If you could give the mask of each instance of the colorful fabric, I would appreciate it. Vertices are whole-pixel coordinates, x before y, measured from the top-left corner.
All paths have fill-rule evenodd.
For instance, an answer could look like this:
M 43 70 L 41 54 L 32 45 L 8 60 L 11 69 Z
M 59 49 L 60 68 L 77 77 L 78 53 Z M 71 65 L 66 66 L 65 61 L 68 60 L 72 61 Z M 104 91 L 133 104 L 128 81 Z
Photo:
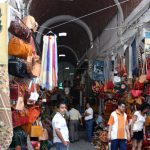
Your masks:
M 40 77 L 41 85 L 42 87 L 47 89 L 48 90 L 53 90 L 55 86 L 56 87 L 57 87 L 58 75 L 57 77 L 58 70 L 58 66 L 57 49 L 57 37 L 55 36 L 44 36 L 43 41 L 44 44 L 43 45 L 42 63 L 41 73 Z

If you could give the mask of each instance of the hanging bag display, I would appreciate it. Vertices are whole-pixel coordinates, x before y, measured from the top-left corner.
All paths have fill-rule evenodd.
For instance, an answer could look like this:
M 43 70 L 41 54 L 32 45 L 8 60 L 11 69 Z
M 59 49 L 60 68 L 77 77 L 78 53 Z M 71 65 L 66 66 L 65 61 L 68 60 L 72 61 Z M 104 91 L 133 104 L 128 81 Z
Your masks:
M 30 101 L 35 101 L 36 102 L 38 100 L 39 96 L 38 91 L 37 93 L 36 85 L 34 81 L 32 81 L 34 85 L 34 90 L 35 91 L 31 92 L 31 94 L 29 98 Z M 32 83 L 31 84 L 32 86 Z
M 8 53 L 9 55 L 24 59 L 26 60 L 28 56 L 31 56 L 32 54 L 33 48 L 32 50 L 32 45 L 30 43 L 26 43 L 22 40 L 16 37 L 12 37 L 9 42 L 8 47 Z
M 25 109 L 21 111 L 15 110 L 12 111 L 12 116 L 13 126 L 14 128 L 18 126 L 25 125 L 23 124 L 28 124 L 29 120 L 29 114 L 27 109 Z
M 31 30 L 25 26 L 20 26 L 22 25 L 18 22 L 20 21 L 11 21 L 10 26 L 8 30 L 10 33 L 19 38 L 23 40 L 28 43 L 30 43 L 30 39 L 32 34 Z
M 38 106 L 34 106 L 30 108 L 29 107 L 29 111 L 28 109 L 30 115 L 29 116 L 29 123 L 34 123 L 36 121 L 40 114 L 40 108 Z
M 18 58 L 11 58 L 10 60 L 9 58 L 8 71 L 9 69 L 9 74 L 10 74 L 17 77 L 24 78 L 27 74 L 27 70 L 26 65 L 24 61 L 25 60 L 22 60 Z
M 26 16 L 22 19 L 23 25 L 24 23 L 27 27 L 35 32 L 37 30 L 38 26 L 38 24 L 33 16 L 27 15 L 29 16 Z

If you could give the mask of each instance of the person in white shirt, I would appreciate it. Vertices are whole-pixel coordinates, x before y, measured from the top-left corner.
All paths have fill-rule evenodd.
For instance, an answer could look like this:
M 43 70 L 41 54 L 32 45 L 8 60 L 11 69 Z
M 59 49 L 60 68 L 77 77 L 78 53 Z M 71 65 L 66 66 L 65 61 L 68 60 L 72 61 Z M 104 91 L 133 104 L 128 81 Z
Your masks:
M 70 111 L 69 112 L 69 117 L 70 121 L 69 122 L 70 136 L 70 141 L 73 142 L 79 141 L 79 130 L 78 132 L 79 124 L 79 119 L 81 123 L 82 126 L 82 117 L 80 113 L 76 108 L 75 110 L 75 107 L 72 103 L 72 106 L 70 107 L 72 107 Z
M 68 150 L 69 148 L 69 133 L 66 121 L 64 117 L 64 115 L 66 111 L 66 104 L 62 102 L 62 103 L 59 104 L 59 112 L 57 112 L 52 120 L 53 132 L 53 140 L 56 146 L 56 150 Z
M 146 103 L 143 103 L 141 106 L 140 111 L 136 111 L 134 114 L 131 125 L 131 136 L 133 140 L 132 150 L 142 150 L 142 144 L 143 140 L 145 137 L 145 132 L 146 134 L 145 129 L 146 113 L 149 111 L 150 107 L 150 105 Z
M 84 114 L 85 118 L 86 131 L 88 142 L 92 142 L 92 138 L 93 126 L 93 109 L 91 108 L 89 103 L 86 104 L 87 109 L 86 109 Z

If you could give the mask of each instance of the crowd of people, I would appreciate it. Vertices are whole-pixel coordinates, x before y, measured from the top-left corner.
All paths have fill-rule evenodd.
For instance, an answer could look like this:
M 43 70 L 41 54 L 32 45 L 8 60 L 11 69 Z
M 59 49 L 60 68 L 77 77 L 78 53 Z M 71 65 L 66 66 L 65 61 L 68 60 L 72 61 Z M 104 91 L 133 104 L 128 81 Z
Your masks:
M 68 111 L 67 106 L 64 102 L 59 103 L 59 104 L 53 111 L 50 118 L 46 116 L 44 118 L 42 122 L 43 126 L 48 130 L 49 135 L 51 135 L 51 140 L 48 141 L 48 150 L 50 149 L 52 145 L 56 147 L 56 150 L 69 150 L 69 147 L 70 143 L 74 143 L 79 141 L 79 125 L 81 126 L 85 126 L 86 132 L 87 142 L 91 143 L 92 145 L 93 137 L 93 133 L 97 131 L 98 130 L 104 130 L 104 129 L 108 130 L 108 140 L 111 146 L 111 150 L 127 150 L 127 141 L 131 141 L 132 139 L 132 150 L 142 150 L 142 145 L 143 141 L 146 136 L 146 132 L 145 127 L 146 116 L 150 109 L 150 105 L 146 103 L 143 103 L 138 111 L 135 112 L 130 123 L 126 112 L 126 106 L 125 102 L 121 100 L 121 101 L 118 102 L 118 108 L 114 111 L 111 114 L 109 118 L 108 122 L 103 118 L 105 118 L 104 113 L 99 114 L 98 112 L 94 112 L 92 108 L 89 103 L 86 104 L 86 108 L 84 112 L 85 113 L 80 113 L 80 112 L 73 103 Z

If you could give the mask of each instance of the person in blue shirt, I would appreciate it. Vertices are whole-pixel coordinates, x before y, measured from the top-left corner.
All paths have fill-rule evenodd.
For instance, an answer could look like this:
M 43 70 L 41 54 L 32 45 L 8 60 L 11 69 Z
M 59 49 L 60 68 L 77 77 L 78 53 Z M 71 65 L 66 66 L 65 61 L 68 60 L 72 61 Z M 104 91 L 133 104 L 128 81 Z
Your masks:
M 104 127 L 104 123 L 105 125 L 104 121 L 105 122 L 103 118 L 103 114 L 104 115 L 102 112 L 101 116 L 97 111 L 95 114 L 94 130 L 95 131 L 97 131 L 99 129 L 103 129 Z

